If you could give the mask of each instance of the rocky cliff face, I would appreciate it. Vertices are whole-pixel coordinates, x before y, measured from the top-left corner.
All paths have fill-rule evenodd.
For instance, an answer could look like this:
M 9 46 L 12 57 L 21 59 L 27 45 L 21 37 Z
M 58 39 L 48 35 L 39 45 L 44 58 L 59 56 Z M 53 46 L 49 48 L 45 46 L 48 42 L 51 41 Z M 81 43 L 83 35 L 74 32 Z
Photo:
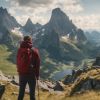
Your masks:
M 13 29 L 15 27 L 20 27 L 20 26 L 17 22 L 15 18 L 8 13 L 7 9 L 5 9 L 1 7 L 0 8 L 0 26 L 3 25 L 9 30 Z
M 30 18 L 29 18 L 26 23 L 24 27 L 23 25 L 23 29 L 30 34 L 34 34 L 40 27 L 41 29 L 41 25 L 39 23 L 33 24 Z
M 67 37 L 73 41 L 75 40 L 79 43 L 83 43 L 81 42 L 87 41 L 87 39 L 85 35 L 84 34 L 83 30 L 77 28 L 72 21 L 73 20 L 70 20 L 68 16 L 59 8 L 55 8 L 57 9 L 53 9 L 51 17 L 48 23 L 45 25 L 39 30 L 38 31 L 39 34 L 45 33 L 46 34 L 51 34 L 51 31 L 56 31 L 54 32 L 58 33 L 60 39 L 61 36 L 67 36 L 67 35 L 70 37 Z
M 1 30 L 0 35 L 1 33 L 0 38 L 0 42 L 1 44 L 5 44 L 10 47 L 14 46 L 13 45 L 13 39 L 11 34 L 6 28 L 6 26 L 5 28 L 2 24 L 1 26 L 0 29 L 1 27 L 0 32 Z
M 67 38 L 73 42 L 76 41 L 76 43 L 80 43 L 80 44 L 87 41 L 86 36 L 85 38 L 84 32 L 80 29 L 77 28 L 72 22 L 66 14 L 62 11 L 61 10 L 60 8 L 57 8 L 53 10 L 52 13 L 50 20 L 50 21 L 39 30 L 36 32 L 36 39 L 39 41 L 36 41 L 42 44 L 40 45 L 44 45 L 41 47 L 46 47 L 47 44 L 48 46 L 51 41 L 53 42 L 51 46 L 50 44 L 51 48 L 53 44 L 54 45 L 53 43 L 55 43 L 55 46 L 59 44 L 60 42 L 60 38 L 62 38 L 62 36 L 67 36 Z M 45 43 L 42 43 L 42 41 L 45 41 Z M 55 34 L 56 32 L 56 36 Z M 34 35 L 33 36 L 34 38 Z M 66 40 L 67 42 L 67 39 Z M 59 41 L 56 41 L 57 40 Z M 60 48 L 60 45 L 59 46 Z
M 57 8 L 53 10 L 52 13 L 51 18 L 47 25 L 46 25 L 48 29 L 53 29 L 57 31 L 55 32 L 57 32 L 61 35 L 65 35 L 71 32 L 73 30 L 71 29 L 76 30 L 76 27 L 65 13 L 63 11 L 62 12 L 60 8 Z
M 13 45 L 14 39 L 13 38 L 12 31 L 14 28 L 18 28 L 22 26 L 17 22 L 15 18 L 8 13 L 7 9 L 5 9 L 1 7 L 0 8 L 0 43 L 5 44 L 10 47 L 15 45 Z
M 85 34 L 88 40 L 89 41 L 93 44 L 99 46 L 100 46 L 100 32 L 96 31 L 91 31 L 93 32 L 85 32 Z
M 84 34 L 84 32 L 80 29 L 77 28 L 72 21 L 73 20 L 70 20 L 68 16 L 59 8 L 57 8 L 53 10 L 52 13 L 50 20 L 43 28 L 48 31 L 47 33 L 49 33 L 50 30 L 54 30 L 61 36 L 65 36 L 69 34 L 69 35 L 70 38 L 68 38 L 74 40 L 72 39 L 76 40 L 75 39 L 79 42 L 83 42 L 88 40 L 87 39 Z

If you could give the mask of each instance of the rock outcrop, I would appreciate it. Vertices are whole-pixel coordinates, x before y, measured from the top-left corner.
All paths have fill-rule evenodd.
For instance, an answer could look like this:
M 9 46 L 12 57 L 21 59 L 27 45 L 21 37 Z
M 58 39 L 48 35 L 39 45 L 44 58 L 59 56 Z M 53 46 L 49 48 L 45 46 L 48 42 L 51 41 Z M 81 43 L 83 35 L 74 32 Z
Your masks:
M 29 34 L 35 34 L 36 31 L 42 27 L 42 25 L 38 23 L 34 24 L 33 23 L 29 17 L 26 23 L 23 27 L 24 30 Z
M 2 7 L 0 7 L 0 26 L 3 25 L 5 26 L 7 30 L 10 30 L 16 27 L 20 27 L 21 25 L 17 22 L 15 18 L 9 14 L 6 8 L 5 9 Z
M 0 84 L 0 100 L 1 100 L 2 97 L 4 93 L 5 89 L 5 85 Z
M 63 82 L 57 81 L 55 86 L 53 87 L 54 91 L 64 91 L 64 84 L 62 83 Z
M 88 90 L 96 90 L 94 89 L 98 90 L 99 89 L 100 91 L 100 69 L 98 68 L 94 69 L 91 69 L 85 72 L 83 72 L 78 76 L 77 77 L 73 83 L 71 88 L 70 95 L 73 95 L 75 93 Z

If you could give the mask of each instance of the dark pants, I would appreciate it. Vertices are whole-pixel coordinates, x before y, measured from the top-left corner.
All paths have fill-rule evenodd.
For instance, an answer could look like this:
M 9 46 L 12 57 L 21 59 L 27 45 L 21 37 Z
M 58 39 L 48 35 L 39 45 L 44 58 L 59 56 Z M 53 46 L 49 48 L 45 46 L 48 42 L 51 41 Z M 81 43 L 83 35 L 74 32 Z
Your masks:
M 25 91 L 26 84 L 28 83 L 30 92 L 30 100 L 36 100 L 35 97 L 35 92 L 36 80 L 34 75 L 20 75 L 19 78 L 19 86 L 20 84 L 19 93 L 18 100 L 23 100 Z

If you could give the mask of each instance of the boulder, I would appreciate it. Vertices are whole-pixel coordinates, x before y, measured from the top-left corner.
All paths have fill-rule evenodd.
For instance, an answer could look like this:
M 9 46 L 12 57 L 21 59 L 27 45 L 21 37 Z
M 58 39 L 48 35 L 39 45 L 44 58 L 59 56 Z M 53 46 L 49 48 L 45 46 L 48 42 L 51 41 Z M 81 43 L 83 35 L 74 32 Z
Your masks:
M 19 85 L 18 79 L 14 76 L 13 76 L 11 81 L 10 82 L 15 85 Z
M 71 75 L 67 75 L 64 80 L 63 83 L 66 85 L 70 84 L 71 82 L 72 84 L 72 80 L 73 76 Z
M 6 81 L 10 81 L 11 80 L 7 78 L 2 72 L 1 70 L 0 72 L 0 80 Z
M 87 78 L 87 79 L 80 81 L 76 86 L 75 84 L 74 89 L 73 87 L 70 93 L 70 95 L 72 95 L 77 92 L 81 91 L 92 90 L 98 90 L 99 89 L 100 91 L 100 80 L 98 80 Z
M 66 85 L 72 83 L 76 80 L 79 75 L 82 75 L 80 74 L 84 71 L 80 69 L 76 71 L 74 70 L 72 71 L 72 75 L 67 75 L 64 80 L 63 83 Z
M 0 100 L 1 100 L 2 97 L 4 93 L 5 89 L 5 85 L 0 85 Z
M 94 63 L 93 62 L 93 66 L 99 66 L 100 69 L 100 56 L 99 56 L 97 57 L 96 58 L 96 59 Z
M 64 91 L 64 84 L 62 82 L 58 81 L 57 80 L 55 87 L 53 88 L 55 92 L 56 91 Z
M 50 89 L 49 90 L 47 83 L 46 85 L 45 81 L 43 81 L 39 80 L 38 84 L 39 82 L 39 88 L 40 88 L 44 91 L 49 91 Z

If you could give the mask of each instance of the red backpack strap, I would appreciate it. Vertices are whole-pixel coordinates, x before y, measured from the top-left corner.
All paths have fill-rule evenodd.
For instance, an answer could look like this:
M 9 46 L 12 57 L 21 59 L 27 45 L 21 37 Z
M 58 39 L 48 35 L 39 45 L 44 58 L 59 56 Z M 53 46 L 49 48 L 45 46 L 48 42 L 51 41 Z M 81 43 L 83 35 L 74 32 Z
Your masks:
M 35 73 L 37 80 L 39 78 L 39 74 L 40 66 L 40 58 L 39 53 L 37 48 L 32 48 L 33 59 L 33 63 L 35 68 Z
M 33 65 L 35 65 L 35 61 L 34 52 L 34 48 L 29 49 L 31 50 L 31 56 L 32 54 L 31 63 Z

